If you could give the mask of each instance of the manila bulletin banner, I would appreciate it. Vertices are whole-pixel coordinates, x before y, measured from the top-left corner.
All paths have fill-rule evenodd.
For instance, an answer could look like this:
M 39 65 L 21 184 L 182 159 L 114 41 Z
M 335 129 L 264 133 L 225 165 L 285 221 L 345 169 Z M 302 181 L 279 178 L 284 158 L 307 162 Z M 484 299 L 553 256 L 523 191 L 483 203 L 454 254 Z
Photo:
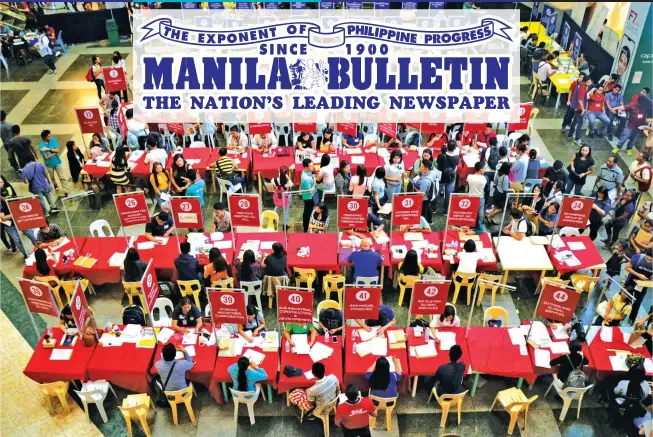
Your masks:
M 261 10 L 135 10 L 134 35 L 135 65 L 134 85 L 136 117 L 145 122 L 277 122 L 350 123 L 399 121 L 404 122 L 518 122 L 519 94 L 518 10 L 438 10 L 436 15 L 427 10 Z

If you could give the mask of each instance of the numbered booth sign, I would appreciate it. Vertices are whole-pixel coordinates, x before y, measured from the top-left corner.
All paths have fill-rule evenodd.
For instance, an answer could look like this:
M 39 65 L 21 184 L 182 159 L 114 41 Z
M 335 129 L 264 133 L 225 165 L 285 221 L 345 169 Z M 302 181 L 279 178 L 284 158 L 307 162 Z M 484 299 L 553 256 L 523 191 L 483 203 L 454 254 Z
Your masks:
M 545 282 L 541 294 L 540 302 L 536 311 L 536 315 L 541 317 L 547 319 L 562 323 L 567 323 L 572 320 L 576 307 L 580 298 L 580 293 L 574 290 L 566 288 L 557 284 Z
M 313 323 L 313 292 L 311 291 L 288 288 L 277 288 L 277 302 L 278 322 L 308 324 Z
M 245 324 L 247 321 L 246 307 L 247 303 L 247 296 L 244 292 L 218 290 L 209 292 L 209 298 L 211 306 L 211 312 L 214 325 L 220 325 L 224 323 L 233 324 Z
M 347 319 L 378 319 L 379 315 L 379 310 L 381 302 L 381 287 L 377 286 L 366 287 L 352 286 L 346 286 L 345 291 L 344 316 Z

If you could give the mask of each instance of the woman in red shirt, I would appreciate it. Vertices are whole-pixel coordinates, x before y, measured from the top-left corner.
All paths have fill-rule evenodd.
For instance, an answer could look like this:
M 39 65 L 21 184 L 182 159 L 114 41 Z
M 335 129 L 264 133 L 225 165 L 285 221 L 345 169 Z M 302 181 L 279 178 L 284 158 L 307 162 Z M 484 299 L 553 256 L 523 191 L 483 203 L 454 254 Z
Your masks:
M 369 420 L 370 416 L 376 417 L 377 413 L 374 403 L 368 398 L 363 398 L 357 388 L 353 385 L 349 385 L 345 391 L 347 401 L 338 405 L 336 410 L 335 423 L 338 427 L 342 424 L 344 437 L 370 437 Z
M 587 114 L 589 130 L 589 138 L 594 138 L 594 135 L 602 135 L 601 130 L 605 131 L 610 123 L 610 119 L 604 111 L 605 105 L 604 100 L 605 102 L 604 87 L 600 86 L 595 88 L 588 93 L 588 105 Z M 595 123 L 598 118 L 602 123 L 599 129 L 595 128 Z
M 434 150 L 438 150 L 447 143 L 448 139 L 447 135 L 443 133 L 431 133 L 429 136 L 427 146 L 430 149 Z

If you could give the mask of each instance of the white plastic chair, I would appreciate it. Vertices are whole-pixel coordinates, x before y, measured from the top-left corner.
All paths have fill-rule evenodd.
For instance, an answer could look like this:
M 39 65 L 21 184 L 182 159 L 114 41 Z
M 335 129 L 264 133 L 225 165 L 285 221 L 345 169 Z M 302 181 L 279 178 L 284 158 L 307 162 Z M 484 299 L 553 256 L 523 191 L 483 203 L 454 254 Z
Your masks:
M 508 137 L 508 144 L 507 146 L 509 149 L 513 147 L 513 146 L 516 142 L 523 134 L 524 133 L 518 132 L 512 132 Z
M 239 404 L 243 403 L 247 405 L 248 413 L 251 425 L 255 425 L 255 417 L 253 407 L 258 398 L 260 394 L 261 389 L 257 386 L 255 392 L 245 392 L 237 391 L 230 387 L 229 389 L 231 393 L 234 403 L 234 421 L 237 422 L 238 418 L 238 412 Z
M 82 402 L 88 421 L 90 421 L 88 406 L 89 403 L 95 403 L 104 423 L 107 423 L 108 419 L 103 403 L 107 396 L 109 391 L 110 390 L 117 399 L 117 396 L 113 388 L 110 383 L 104 380 L 100 380 L 96 381 L 90 381 L 83 384 L 80 391 L 74 390 Z
M 355 281 L 355 285 L 364 285 L 362 286 L 378 285 L 379 283 L 379 278 L 377 277 L 364 277 L 358 276 Z
M 208 303 L 206 307 L 205 306 L 204 315 L 205 317 L 209 317 L 213 314 L 212 313 L 211 303 Z
M 361 126 L 361 131 L 365 133 L 366 134 L 376 134 L 377 123 L 363 123 Z
M 369 142 L 378 142 L 379 140 L 379 139 L 378 135 L 374 134 L 375 133 L 369 134 L 369 133 L 364 136 L 363 145 L 367 144 Z
M 554 388 L 563 401 L 563 407 L 559 419 L 562 422 L 565 418 L 569 408 L 570 408 L 572 401 L 576 400 L 578 401 L 577 410 L 577 420 L 579 417 L 583 397 L 585 393 L 592 389 L 593 383 L 584 388 L 576 388 L 570 387 L 562 389 L 556 384 L 557 379 L 556 377 L 547 390 L 544 396 L 545 398 L 547 396 L 552 387 Z
M 240 286 L 244 289 L 246 294 L 249 300 L 249 296 L 254 296 L 256 300 L 257 306 L 258 308 L 262 308 L 261 297 L 263 287 L 262 284 L 262 279 L 257 281 L 240 281 Z
M 335 184 L 334 187 L 330 189 L 326 190 L 325 189 L 322 193 L 321 201 L 324 202 L 325 198 L 325 197 L 327 194 L 331 194 L 335 195 L 336 193 L 335 188 Z
M 499 147 L 504 146 L 504 142 L 506 142 L 506 136 L 501 134 L 497 134 L 496 136 L 497 142 L 497 147 Z M 489 143 L 488 146 L 489 148 Z
M 114 234 L 107 220 L 102 219 L 98 219 L 91 223 L 89 229 L 90 227 L 90 232 L 93 237 L 114 237 Z M 104 228 L 106 227 L 108 235 L 105 234 Z
M 154 320 L 154 324 L 155 327 L 166 327 L 171 326 L 172 320 L 168 314 L 168 308 L 171 315 L 174 309 L 171 299 L 161 297 L 157 298 L 154 305 L 152 317 L 154 318 L 154 312 L 157 308 L 159 315 L 158 320 Z
M 577 228 L 569 227 L 563 227 L 559 232 L 560 237 L 573 236 L 580 236 L 580 232 Z
M 185 143 L 187 136 L 189 140 L 189 144 L 192 144 L 197 133 L 197 129 L 196 131 L 194 124 L 184 124 L 183 126 L 184 130 L 183 141 Z
M 242 186 L 239 182 L 235 185 L 231 182 L 227 180 L 218 178 L 218 183 L 220 187 L 220 201 L 222 202 L 224 194 L 227 193 L 231 194 L 240 191 L 244 193 Z
M 208 138 L 208 142 L 211 147 L 215 147 L 215 142 L 214 133 L 216 129 L 215 130 L 215 126 L 213 123 L 213 128 L 211 128 L 210 123 L 201 123 L 200 126 L 200 134 L 203 141 L 205 139 L 203 138 Z
M 201 141 L 194 141 L 190 143 L 189 148 L 206 148 L 207 146 Z

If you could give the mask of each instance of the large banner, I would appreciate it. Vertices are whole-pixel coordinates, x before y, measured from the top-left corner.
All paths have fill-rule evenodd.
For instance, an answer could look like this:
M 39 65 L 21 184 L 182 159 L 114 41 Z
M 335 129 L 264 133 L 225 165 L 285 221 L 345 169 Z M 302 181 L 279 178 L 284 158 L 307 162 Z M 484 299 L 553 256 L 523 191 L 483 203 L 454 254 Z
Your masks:
M 145 224 L 149 223 L 151 219 L 148 210 L 144 193 L 140 191 L 119 195 L 114 195 L 114 200 L 120 221 L 122 226 L 130 226 L 140 224 Z
M 59 317 L 59 311 L 54 297 L 51 292 L 48 284 L 24 279 L 20 279 L 19 283 L 29 311 L 32 312 L 49 315 L 55 317 Z
M 354 136 L 356 136 L 357 132 L 357 123 L 337 123 L 336 128 L 337 131 L 343 133 L 348 134 Z
M 451 283 L 450 281 L 444 282 L 420 282 L 414 284 L 412 293 L 410 315 L 434 315 L 443 314 L 446 304 Z
M 71 298 L 70 306 L 76 326 L 82 336 L 83 334 L 88 320 L 91 316 L 88 304 L 81 285 L 80 281 L 78 280 Z
M 313 292 L 309 291 L 277 287 L 277 308 L 278 322 L 308 324 L 313 323 Z
M 612 68 L 612 72 L 620 75 L 619 82 L 625 86 L 624 95 L 624 100 L 638 93 L 645 86 L 650 87 L 653 56 L 651 38 L 651 29 L 653 9 L 651 2 L 630 2 L 630 6 Z M 640 44 L 644 49 L 639 49 Z
M 231 218 L 232 227 L 245 226 L 256 227 L 260 227 L 260 218 L 259 195 L 230 194 L 229 197 L 229 210 Z
M 75 108 L 75 111 L 80 128 L 82 134 L 103 133 L 104 131 L 102 116 L 98 107 L 86 107 L 84 108 Z
M 533 103 L 521 103 L 519 109 L 519 123 L 510 123 L 507 131 L 517 131 L 526 130 L 528 127 L 528 125 L 533 106 Z
M 150 315 L 154 307 L 155 302 L 158 297 L 159 293 L 158 281 L 156 275 L 153 265 L 152 259 L 148 264 L 141 281 L 141 288 L 149 314 L 150 312 Z
M 567 226 L 582 229 L 587 227 L 589 218 L 594 204 L 594 199 L 585 197 L 564 196 L 561 203 L 557 224 L 558 228 Z
M 381 300 L 381 286 L 345 286 L 344 315 L 345 319 L 378 319 Z
M 541 294 L 540 302 L 536 310 L 536 315 L 540 317 L 562 323 L 567 323 L 571 321 L 574 315 L 575 310 L 581 295 L 579 292 L 567 288 L 556 284 L 545 282 Z
M 423 199 L 423 193 L 417 193 L 415 194 L 394 194 L 393 199 L 392 222 L 393 226 L 400 226 L 407 225 L 411 226 L 415 225 L 419 225 L 420 221 Z
M 199 198 L 191 197 L 170 197 L 170 206 L 176 228 L 195 229 L 203 229 L 203 221 L 202 210 Z
M 107 92 L 113 92 L 125 90 L 127 89 L 127 84 L 125 75 L 122 67 L 104 67 L 103 70 L 106 89 Z
M 582 39 L 581 35 L 577 32 L 575 32 L 573 40 L 573 49 L 571 55 L 572 61 L 576 61 L 579 56 L 580 56 L 582 43 Z
M 481 196 L 459 195 L 452 195 L 450 198 L 450 203 L 447 220 L 448 225 L 457 226 L 465 226 L 476 227 L 478 212 L 480 205 Z
M 367 229 L 368 209 L 369 200 L 366 198 L 358 198 L 346 196 L 338 196 L 338 229 Z
M 545 4 L 543 10 L 541 21 L 542 26 L 544 26 L 546 35 L 552 35 L 555 31 L 557 19 L 557 15 L 553 7 Z
M 233 324 L 245 324 L 247 320 L 246 308 L 247 304 L 247 294 L 238 291 L 210 290 L 208 294 L 213 322 L 216 326 L 224 323 Z
M 46 226 L 46 218 L 43 212 L 41 204 L 38 198 L 34 197 L 32 198 L 26 198 L 15 200 L 9 200 L 7 203 L 15 225 L 19 231 L 24 231 L 30 229 L 38 228 Z

